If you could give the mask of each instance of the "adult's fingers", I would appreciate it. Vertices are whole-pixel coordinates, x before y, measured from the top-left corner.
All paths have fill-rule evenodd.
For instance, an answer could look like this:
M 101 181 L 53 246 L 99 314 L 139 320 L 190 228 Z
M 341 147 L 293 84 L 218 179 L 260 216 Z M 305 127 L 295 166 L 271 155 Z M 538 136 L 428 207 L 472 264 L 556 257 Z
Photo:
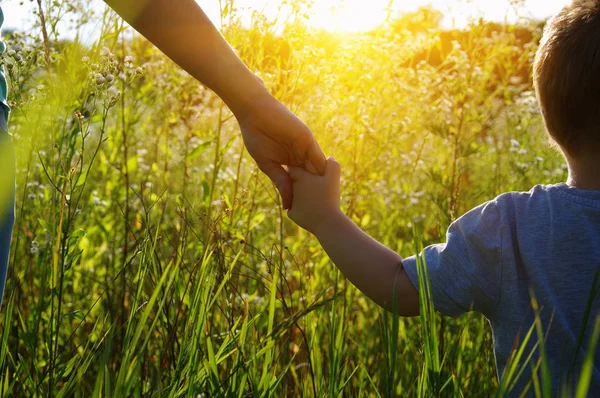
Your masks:
M 314 173 L 314 169 L 320 176 L 325 174 L 327 164 L 327 160 L 316 140 L 313 139 L 312 145 L 308 148 L 307 155 L 307 159 L 306 166 L 308 170 Z M 311 166 L 313 170 L 310 170 Z
M 305 163 L 305 170 L 314 175 L 321 175 L 321 174 L 313 164 L 310 160 L 306 160 Z
M 291 167 L 287 170 L 288 174 L 292 180 L 293 181 L 297 181 L 306 175 L 310 173 L 310 171 L 308 171 L 300 167 Z
M 259 164 L 259 167 L 263 173 L 265 173 L 273 182 L 281 195 L 283 207 L 285 209 L 290 209 L 292 204 L 293 193 L 292 188 L 292 180 L 286 171 L 279 164 L 275 163 L 266 163 L 264 164 Z

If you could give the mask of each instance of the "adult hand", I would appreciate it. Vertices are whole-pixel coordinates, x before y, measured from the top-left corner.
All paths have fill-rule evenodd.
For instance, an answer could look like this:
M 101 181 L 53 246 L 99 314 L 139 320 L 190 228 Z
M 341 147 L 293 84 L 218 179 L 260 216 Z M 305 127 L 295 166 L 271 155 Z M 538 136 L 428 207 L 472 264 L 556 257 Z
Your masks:
M 175 7 L 172 0 L 104 0 L 109 5 L 137 30 L 186 71 L 219 95 L 233 111 L 240 125 L 246 147 L 262 171 L 267 174 L 277 187 L 282 197 L 284 208 L 289 209 L 292 203 L 292 181 L 281 165 L 302 167 L 316 174 L 325 172 L 326 160 L 310 131 L 296 116 L 269 94 L 258 78 L 241 61 L 195 1 L 177 1 Z
M 236 114 L 246 148 L 259 167 L 275 184 L 281 196 L 284 209 L 290 209 L 292 204 L 292 181 L 286 170 L 281 166 L 301 167 L 314 174 L 324 174 L 327 162 L 325 157 L 309 129 L 304 123 L 282 104 L 269 94 L 265 94 L 254 98 L 246 104 L 244 111 Z

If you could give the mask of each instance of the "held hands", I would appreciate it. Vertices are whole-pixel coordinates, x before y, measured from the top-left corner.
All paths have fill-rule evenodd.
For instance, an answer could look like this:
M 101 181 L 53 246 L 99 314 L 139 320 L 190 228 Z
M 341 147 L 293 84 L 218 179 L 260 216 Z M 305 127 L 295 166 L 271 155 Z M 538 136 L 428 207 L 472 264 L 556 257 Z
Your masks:
M 311 173 L 322 175 L 325 171 L 326 159 L 308 127 L 282 104 L 269 94 L 265 94 L 251 100 L 246 106 L 243 111 L 236 114 L 247 150 L 254 159 L 259 167 L 275 184 L 281 195 L 284 209 L 290 209 L 292 205 L 292 179 L 281 165 L 287 165 L 294 168 L 299 167 L 307 170 Z
M 289 175 L 293 181 L 293 201 L 291 209 L 288 212 L 288 216 L 296 223 L 303 228 L 308 230 L 316 235 L 318 234 L 319 227 L 329 220 L 342 214 L 340 208 L 340 180 L 341 166 L 334 158 L 330 157 L 327 161 L 324 176 L 314 175 L 299 167 L 293 167 L 288 170 Z

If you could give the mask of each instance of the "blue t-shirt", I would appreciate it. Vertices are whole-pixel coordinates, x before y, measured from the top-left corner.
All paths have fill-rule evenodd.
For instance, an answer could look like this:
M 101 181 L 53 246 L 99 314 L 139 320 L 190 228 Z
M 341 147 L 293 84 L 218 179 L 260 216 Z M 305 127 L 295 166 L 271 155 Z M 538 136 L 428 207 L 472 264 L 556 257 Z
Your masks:
M 490 323 L 493 334 L 497 371 L 501 377 L 515 343 L 525 336 L 534 319 L 529 291 L 531 287 L 540 308 L 540 317 L 547 336 L 546 349 L 555 389 L 564 381 L 574 360 L 573 373 L 577 380 L 596 317 L 600 310 L 600 293 L 594 297 L 588 322 L 583 326 L 584 315 L 594 279 L 600 267 L 600 191 L 579 190 L 562 183 L 548 186 L 536 186 L 528 192 L 513 192 L 504 194 L 470 211 L 454 222 L 447 231 L 447 243 L 429 246 L 424 250 L 434 308 L 445 315 L 456 316 L 472 310 L 483 313 Z M 418 277 L 415 255 L 402 261 L 412 283 L 418 288 Z M 600 353 L 596 350 L 590 391 L 600 391 Z M 531 379 L 528 365 L 527 369 L 516 389 L 521 391 Z M 577 341 L 581 330 L 585 330 L 582 347 L 577 351 Z M 534 330 L 525 358 L 533 347 L 536 335 Z

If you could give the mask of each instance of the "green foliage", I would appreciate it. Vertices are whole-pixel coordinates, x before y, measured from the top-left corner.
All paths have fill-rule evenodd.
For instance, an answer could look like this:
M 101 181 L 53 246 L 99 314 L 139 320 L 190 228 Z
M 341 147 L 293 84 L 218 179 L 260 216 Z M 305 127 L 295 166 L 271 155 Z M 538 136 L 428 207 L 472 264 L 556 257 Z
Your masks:
M 88 13 L 63 1 L 44 6 L 48 40 L 42 39 L 41 28 L 9 35 L 5 60 L 13 111 L 10 122 L 18 154 L 18 212 L 0 338 L 0 391 L 6 396 L 167 396 L 171 397 L 366 396 L 490 396 L 498 389 L 488 323 L 474 312 L 457 319 L 445 319 L 434 313 L 423 288 L 421 319 L 402 319 L 382 311 L 342 278 L 312 236 L 294 226 L 285 216 L 273 185 L 258 170 L 244 149 L 235 119 L 217 97 L 171 63 L 145 40 L 133 35 L 110 13 L 103 14 L 100 39 L 88 47 L 73 41 L 57 42 L 54 37 L 59 19 Z M 372 32 L 344 35 L 309 30 L 302 21 L 308 2 L 294 4 L 289 22 L 283 26 L 257 16 L 245 27 L 233 1 L 226 1 L 222 16 L 223 33 L 250 67 L 258 72 L 272 93 L 307 122 L 326 153 L 335 154 L 343 167 L 343 207 L 347 214 L 373 236 L 405 256 L 415 253 L 413 228 L 420 231 L 419 245 L 440 242 L 449 223 L 471 208 L 504 192 L 564 180 L 565 172 L 561 158 L 547 144 L 527 73 L 541 32 L 538 25 L 509 26 L 475 23 L 465 32 L 443 32 L 439 27 L 439 15 L 429 10 L 401 17 Z M 530 354 L 522 349 L 498 392 L 508 392 L 520 370 L 518 360 Z M 583 396 L 589 382 L 583 377 L 576 394 Z M 547 378 L 543 371 L 540 388 L 546 388 Z

